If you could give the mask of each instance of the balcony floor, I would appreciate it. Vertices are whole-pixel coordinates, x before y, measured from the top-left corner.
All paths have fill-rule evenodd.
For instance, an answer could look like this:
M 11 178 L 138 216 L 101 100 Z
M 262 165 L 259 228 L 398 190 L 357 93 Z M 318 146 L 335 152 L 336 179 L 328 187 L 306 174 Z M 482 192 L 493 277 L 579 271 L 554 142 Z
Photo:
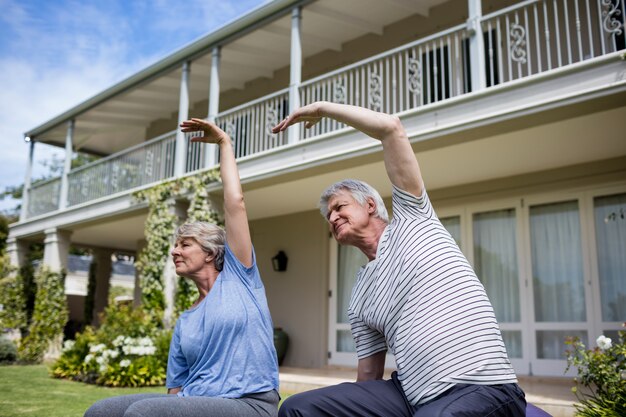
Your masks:
M 575 411 L 572 405 L 577 400 L 571 390 L 573 384 L 571 378 L 556 378 L 519 376 L 520 385 L 526 393 L 526 400 L 543 409 L 555 417 L 573 417 Z M 281 391 L 285 393 L 296 393 L 341 383 L 354 381 L 356 374 L 356 370 L 347 368 L 331 367 L 312 369 L 280 367 L 280 381 Z M 389 376 L 387 370 L 385 377 Z

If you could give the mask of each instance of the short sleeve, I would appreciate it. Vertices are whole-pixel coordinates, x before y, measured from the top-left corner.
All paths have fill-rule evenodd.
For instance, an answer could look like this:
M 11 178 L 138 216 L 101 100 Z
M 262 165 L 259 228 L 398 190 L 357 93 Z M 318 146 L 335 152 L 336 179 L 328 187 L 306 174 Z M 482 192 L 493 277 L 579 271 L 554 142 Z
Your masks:
M 364 322 L 351 312 L 349 312 L 349 317 L 352 335 L 355 342 L 358 358 L 361 359 L 369 357 L 379 352 L 387 350 L 387 347 L 384 336 L 378 331 L 367 326 Z
M 431 219 L 435 216 L 433 208 L 425 189 L 424 188 L 421 196 L 416 196 L 393 185 L 392 194 L 392 207 L 394 220 L 406 220 L 419 218 L 424 219 Z
M 256 256 L 253 246 L 252 249 L 252 265 L 249 267 L 245 267 L 241 262 L 234 254 L 228 244 L 225 244 L 224 265 L 223 270 L 227 272 L 226 276 L 230 276 L 233 275 L 237 277 L 246 285 L 253 288 L 259 288 L 263 287 L 256 261 Z
M 182 387 L 189 374 L 189 368 L 185 357 L 182 351 L 180 341 L 180 322 L 177 322 L 171 339 L 169 352 L 167 369 L 166 386 L 168 389 L 173 388 Z

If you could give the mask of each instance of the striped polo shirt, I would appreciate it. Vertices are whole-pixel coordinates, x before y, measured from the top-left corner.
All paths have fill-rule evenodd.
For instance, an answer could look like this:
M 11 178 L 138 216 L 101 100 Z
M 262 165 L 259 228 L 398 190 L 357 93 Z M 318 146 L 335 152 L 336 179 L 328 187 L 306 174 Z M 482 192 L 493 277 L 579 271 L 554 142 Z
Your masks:
M 392 194 L 393 219 L 384 231 L 379 241 L 376 257 L 360 270 L 352 293 L 348 312 L 358 357 L 364 358 L 388 349 L 395 355 L 399 379 L 411 405 L 424 404 L 456 384 L 494 384 L 517 383 L 516 377 L 507 355 L 493 308 L 480 281 L 455 242 L 436 216 L 426 192 L 418 198 L 394 186 Z

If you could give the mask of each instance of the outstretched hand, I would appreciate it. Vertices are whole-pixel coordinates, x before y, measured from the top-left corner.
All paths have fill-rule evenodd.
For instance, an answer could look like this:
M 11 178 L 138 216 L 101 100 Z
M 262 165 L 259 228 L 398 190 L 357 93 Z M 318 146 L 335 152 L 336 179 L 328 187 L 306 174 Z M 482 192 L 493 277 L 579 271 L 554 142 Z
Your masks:
M 273 133 L 278 133 L 285 130 L 292 125 L 301 122 L 305 122 L 305 128 L 310 128 L 320 121 L 323 116 L 322 116 L 320 111 L 321 107 L 320 103 L 313 103 L 296 110 L 276 125 L 272 130 Z
M 219 144 L 228 139 L 228 135 L 214 123 L 201 119 L 193 118 L 180 123 L 181 131 L 186 133 L 191 132 L 203 132 L 203 136 L 190 138 L 191 142 L 199 142 Z

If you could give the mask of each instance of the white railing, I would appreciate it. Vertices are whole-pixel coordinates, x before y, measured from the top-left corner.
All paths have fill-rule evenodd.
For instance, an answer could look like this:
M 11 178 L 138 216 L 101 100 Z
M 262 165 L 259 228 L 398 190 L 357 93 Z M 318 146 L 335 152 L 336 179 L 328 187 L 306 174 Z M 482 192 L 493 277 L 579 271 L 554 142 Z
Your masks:
M 289 110 L 288 97 L 288 88 L 221 113 L 216 117 L 216 124 L 226 132 L 233 140 L 235 156 L 239 158 L 251 155 L 287 144 L 287 137 L 285 133 L 274 135 L 270 129 L 286 116 Z
M 626 12 L 623 0 L 533 0 L 523 2 L 483 17 L 482 26 L 487 58 L 486 73 L 488 86 L 518 79 L 624 49 L 624 16 Z
M 57 177 L 49 180 L 36 183 L 32 185 L 28 192 L 28 198 L 27 217 L 31 217 L 57 210 L 59 207 L 59 202 L 61 182 L 61 178 Z
M 71 171 L 68 177 L 69 188 L 68 195 L 68 206 L 74 205 L 169 178 L 174 175 L 175 148 L 176 132 L 171 132 L 147 142 L 142 143 L 118 153 Z
M 397 113 L 463 94 L 470 91 L 468 71 L 469 61 L 466 25 L 460 25 L 450 29 L 340 69 L 305 82 L 300 87 L 300 96 L 302 104 L 307 104 L 321 100 L 360 106 L 388 113 Z M 325 119 L 309 130 L 302 128 L 300 138 L 305 139 L 342 128 L 343 125 L 331 120 Z

